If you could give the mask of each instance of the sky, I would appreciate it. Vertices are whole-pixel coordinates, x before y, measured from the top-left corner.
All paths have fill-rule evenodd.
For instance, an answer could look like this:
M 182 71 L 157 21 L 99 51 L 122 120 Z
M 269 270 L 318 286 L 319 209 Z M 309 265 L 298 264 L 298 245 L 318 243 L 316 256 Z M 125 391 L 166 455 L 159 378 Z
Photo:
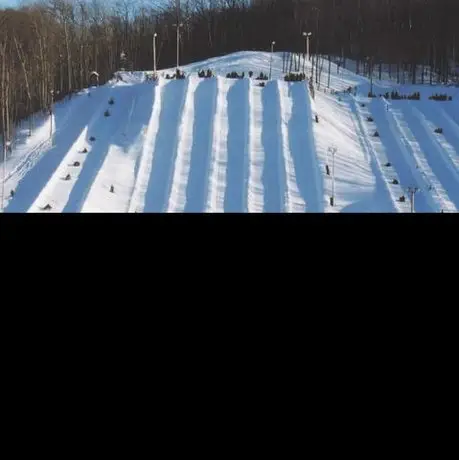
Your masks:
M 5 7 L 19 6 L 20 0 L 0 0 L 0 8 Z M 160 3 L 165 0 L 158 0 L 158 3 Z
M 19 2 L 17 1 L 19 0 L 0 0 L 0 7 L 6 7 L 17 6 Z
M 20 5 L 22 3 L 29 3 L 33 0 L 25 0 L 27 1 L 21 0 L 0 0 L 0 8 L 12 7 L 16 7 Z M 157 5 L 158 4 L 164 3 L 167 1 L 165 0 L 156 0 Z M 136 0 L 132 0 L 131 3 L 132 3 Z M 104 1 L 108 1 L 110 0 L 106 0 Z

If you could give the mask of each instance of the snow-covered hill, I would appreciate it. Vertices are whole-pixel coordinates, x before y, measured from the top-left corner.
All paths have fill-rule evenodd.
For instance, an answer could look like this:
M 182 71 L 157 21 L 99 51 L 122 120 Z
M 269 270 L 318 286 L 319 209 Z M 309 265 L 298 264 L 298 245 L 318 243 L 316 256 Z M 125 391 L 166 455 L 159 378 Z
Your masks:
M 188 77 L 184 80 L 167 80 L 162 76 L 156 84 L 144 82 L 145 72 L 123 73 L 123 81 L 87 89 L 66 102 L 57 104 L 53 118 L 52 145 L 49 138 L 50 120 L 43 117 L 29 137 L 21 131 L 6 165 L 5 212 L 410 212 L 408 186 L 419 187 L 414 208 L 419 212 L 456 212 L 459 206 L 459 89 L 454 87 L 400 86 L 374 79 L 374 92 L 379 95 L 395 89 L 404 94 L 420 91 L 421 101 L 396 101 L 367 97 L 370 86 L 367 79 L 332 65 L 329 88 L 326 64 L 313 100 L 305 83 L 283 82 L 282 53 L 273 55 L 272 80 L 260 87 L 255 79 L 248 79 L 248 71 L 269 73 L 271 54 L 261 52 L 240 52 L 183 67 Z M 331 207 L 332 180 L 325 170 L 332 172 L 331 147 L 335 147 L 335 203 Z M 441 102 L 429 101 L 428 96 L 436 91 L 453 95 L 453 101 Z M 196 72 L 211 68 L 217 78 L 200 79 Z M 232 71 L 245 72 L 245 79 L 226 79 L 226 74 Z M 443 127 L 443 134 L 434 133 L 435 127 Z M 174 69 L 163 69 L 159 74 L 173 73 Z M 356 88 L 356 93 L 342 92 L 350 87 Z M 107 103 L 112 96 L 115 104 Z M 310 74 L 309 62 L 305 73 Z M 103 116 L 108 108 L 110 116 Z

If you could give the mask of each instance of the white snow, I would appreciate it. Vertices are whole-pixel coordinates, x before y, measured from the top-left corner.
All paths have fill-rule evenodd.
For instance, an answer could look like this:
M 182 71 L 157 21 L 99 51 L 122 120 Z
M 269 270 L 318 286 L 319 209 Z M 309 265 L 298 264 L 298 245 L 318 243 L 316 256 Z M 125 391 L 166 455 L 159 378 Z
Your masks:
M 152 104 L 152 110 L 142 147 L 142 149 L 134 187 L 130 201 L 129 208 L 129 212 L 139 212 L 144 209 L 145 201 L 145 197 L 147 190 L 152 166 L 154 151 L 159 125 L 158 121 L 162 104 L 162 100 L 164 89 L 164 85 L 162 81 L 154 86 L 153 100 L 145 99 Z
M 171 195 L 169 199 L 167 210 L 169 212 L 183 212 L 186 204 L 186 193 L 190 171 L 191 155 L 193 144 L 193 123 L 195 115 L 195 107 L 194 102 L 196 89 L 200 83 L 198 78 L 194 77 L 190 77 L 184 104 L 183 113 L 181 119 L 178 136 L 178 142 L 177 153 L 173 175 Z
M 228 116 L 224 116 L 228 113 L 228 92 L 234 83 L 229 79 L 224 79 L 217 76 L 217 92 L 215 116 L 213 134 L 209 172 L 209 190 L 206 208 L 206 212 L 224 212 L 224 203 L 226 183 L 226 169 L 228 158 L 227 141 L 229 130 Z
M 303 131 L 307 126 L 299 126 L 289 134 L 289 123 L 291 123 L 293 118 L 293 100 L 288 96 L 293 87 L 279 83 L 279 98 L 281 123 L 282 151 L 284 155 L 284 160 L 286 176 L 286 185 L 285 208 L 286 212 L 304 212 L 306 208 L 305 202 L 300 193 L 297 181 L 294 162 L 292 152 L 290 147 L 294 142 L 294 137 Z M 295 146 L 301 149 L 301 144 L 297 142 Z
M 264 208 L 264 185 L 262 180 L 265 157 L 262 141 L 263 119 L 262 89 L 251 84 L 249 85 L 249 102 L 250 112 L 249 127 L 250 131 L 249 138 L 249 175 L 247 197 L 247 210 L 252 213 L 257 212 L 262 212 Z
M 143 81 L 147 72 L 119 72 L 123 80 L 84 90 L 69 100 L 55 103 L 50 139 L 51 120 L 48 114 L 36 114 L 32 134 L 28 136 L 27 120 L 20 126 L 11 145 L 12 151 L 5 164 L 5 212 L 365 212 L 410 212 L 408 186 L 419 187 L 415 202 L 416 212 L 457 212 L 459 205 L 459 89 L 453 86 L 401 85 L 387 80 L 387 68 L 383 69 L 383 80 L 379 81 L 377 67 L 373 79 L 373 92 L 378 95 L 397 90 L 402 94 L 421 93 L 421 101 L 369 99 L 370 80 L 331 63 L 330 88 L 326 60 L 313 99 L 305 82 L 289 83 L 283 81 L 282 53 L 239 52 L 184 66 L 185 80 L 165 80 L 166 73 L 173 74 L 174 68 L 158 71 L 162 77 L 155 83 Z M 335 146 L 335 204 L 331 207 L 332 180 L 326 169 L 333 170 L 329 148 Z M 268 75 L 272 56 L 272 79 L 261 88 L 255 78 L 261 72 Z M 432 93 L 444 93 L 453 96 L 453 101 L 438 102 L 427 100 Z M 216 77 L 201 80 L 196 72 L 210 68 Z M 243 80 L 225 78 L 230 71 L 245 72 Z M 306 62 L 306 75 L 311 76 L 311 62 Z M 436 127 L 443 127 L 443 134 L 434 133 Z M 351 86 L 357 94 L 345 92 Z M 247 78 L 250 70 L 254 72 L 253 79 Z M 112 116 L 103 116 L 107 108 Z M 115 103 L 107 104 L 112 95 Z

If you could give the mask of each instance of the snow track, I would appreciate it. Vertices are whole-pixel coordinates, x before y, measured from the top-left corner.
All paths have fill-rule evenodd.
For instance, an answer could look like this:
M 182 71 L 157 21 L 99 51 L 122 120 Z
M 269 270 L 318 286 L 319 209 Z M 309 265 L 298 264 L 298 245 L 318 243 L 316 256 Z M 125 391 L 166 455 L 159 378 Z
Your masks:
M 248 192 L 249 184 L 253 185 L 249 180 L 249 158 L 251 150 L 253 132 L 250 126 L 253 119 L 252 107 L 250 101 L 252 92 L 249 80 L 245 79 L 243 80 L 226 80 L 229 87 L 227 97 L 228 122 L 227 149 L 227 160 L 226 189 L 224 205 L 225 212 L 247 212 L 249 205 Z
M 419 189 L 415 204 L 416 210 L 423 212 L 430 212 L 434 211 L 439 212 L 443 209 L 450 211 L 454 210 L 454 206 L 449 199 L 447 194 L 433 172 L 428 163 L 420 146 L 403 117 L 401 110 L 391 108 L 386 114 L 396 143 L 404 156 L 405 160 L 408 164 L 411 176 L 415 182 L 409 181 L 409 186 L 416 185 Z M 394 155 L 392 159 L 394 163 L 399 159 Z M 406 101 L 403 101 L 395 106 L 398 107 Z M 408 182 L 402 178 L 406 184 Z
M 304 212 L 306 208 L 306 203 L 299 191 L 291 147 L 301 147 L 293 139 L 294 133 L 301 133 L 301 130 L 295 130 L 289 131 L 289 123 L 292 117 L 293 105 L 292 99 L 290 93 L 293 85 L 289 84 L 284 84 L 279 82 L 278 85 L 280 108 L 282 142 L 282 149 L 284 156 L 284 161 L 286 173 L 286 185 L 285 212 Z M 300 157 L 306 157 L 307 144 L 305 143 L 303 147 L 303 152 L 300 152 Z M 301 128 L 305 129 L 307 124 L 307 119 L 302 120 L 304 124 Z
M 435 103 L 434 109 L 440 116 L 442 120 L 446 122 L 446 125 L 444 129 L 444 134 L 446 138 L 451 144 L 455 146 L 455 152 L 459 157 L 459 124 L 449 115 L 447 107 L 443 106 L 438 107 L 437 104 L 439 103 Z M 459 105 L 457 109 L 459 112 Z
M 201 108 L 196 103 L 195 93 L 200 81 L 196 78 L 190 78 L 185 98 L 184 107 L 179 128 L 177 152 L 174 169 L 171 193 L 167 210 L 169 212 L 183 212 L 185 208 L 187 199 L 186 192 L 189 178 L 191 163 L 191 154 L 194 140 L 193 131 L 193 122 L 195 119 L 195 112 Z
M 118 126 L 123 124 L 126 114 L 123 108 L 129 97 L 130 88 L 124 88 L 119 90 L 116 98 L 119 105 L 118 109 L 114 106 L 110 107 L 107 100 L 94 114 L 90 123 L 84 129 L 76 141 L 68 151 L 55 172 L 30 208 L 29 212 L 39 212 L 47 205 L 51 206 L 50 212 L 79 212 L 83 201 L 102 163 L 110 141 Z M 111 117 L 104 117 L 104 109 L 110 108 Z M 94 142 L 89 141 L 90 136 L 97 138 Z M 85 147 L 88 153 L 81 153 Z
M 450 130 L 454 134 L 459 134 L 459 129 L 456 133 L 457 126 L 454 126 L 454 122 L 443 112 L 439 112 L 434 108 L 430 107 L 429 114 L 429 118 L 434 117 L 436 121 L 442 120 L 448 122 L 448 127 L 443 127 L 443 134 L 434 133 L 435 129 L 442 126 L 440 123 L 435 124 L 428 120 L 425 114 L 418 109 L 415 105 L 412 105 L 413 114 L 417 117 L 430 137 L 434 142 L 437 151 L 444 161 L 458 182 L 457 186 L 459 186 L 459 154 L 452 145 L 448 141 L 448 139 L 457 140 L 451 135 Z M 440 120 L 438 117 L 440 114 Z
M 88 154 L 79 154 L 81 163 L 81 171 L 73 187 L 63 210 L 65 212 L 80 212 L 92 185 L 99 171 L 103 164 L 112 143 L 121 143 L 122 133 L 126 126 L 129 119 L 129 111 L 125 109 L 129 106 L 133 97 L 134 91 L 133 87 L 127 86 L 119 88 L 117 96 L 115 99 L 115 104 L 111 106 L 106 105 L 111 114 L 108 118 L 101 114 L 99 121 L 90 131 L 88 130 L 86 142 L 90 142 L 90 146 Z M 92 134 L 96 139 L 93 143 L 88 139 Z
M 251 213 L 261 213 L 264 209 L 264 189 L 262 175 L 263 177 L 263 169 L 265 158 L 265 154 L 262 142 L 263 118 L 262 88 L 258 87 L 252 82 L 250 82 L 249 97 L 249 107 L 250 111 L 249 120 L 249 173 L 247 195 L 247 211 Z
M 274 81 L 267 82 L 266 88 L 256 88 L 261 90 L 263 108 L 262 143 L 265 159 L 262 179 L 264 192 L 264 212 L 283 212 L 285 206 L 286 192 L 286 183 L 284 159 L 282 153 L 282 146 L 281 123 L 279 111 L 280 102 L 278 84 Z
M 287 175 L 287 189 L 291 191 L 289 204 L 290 210 L 286 207 L 285 212 L 323 212 L 324 193 L 321 184 L 321 173 L 318 161 L 313 135 L 312 119 L 313 117 L 308 90 L 304 84 L 288 83 L 279 83 L 281 97 L 282 117 L 284 126 L 287 130 L 288 136 L 288 154 L 285 160 Z
M 29 170 L 31 170 L 40 159 L 44 152 L 51 147 L 52 143 L 49 135 L 51 126 L 50 117 L 46 116 L 42 121 L 39 126 L 35 126 L 33 131 L 34 137 L 30 138 L 24 132 L 29 129 L 22 129 L 22 140 L 16 140 L 13 144 L 13 150 L 21 152 L 25 148 L 27 148 L 27 154 L 20 156 L 18 162 L 14 161 L 15 154 L 10 160 L 17 164 L 7 173 L 5 180 L 6 184 L 13 176 L 17 182 L 21 180 Z M 64 132 L 68 134 L 67 128 L 71 119 L 74 126 L 74 120 L 83 113 L 91 109 L 90 98 L 94 94 L 93 100 L 101 97 L 100 96 L 110 90 L 110 86 L 99 88 L 92 88 L 75 96 L 71 99 L 67 101 L 61 101 L 55 104 L 52 123 L 53 129 L 52 134 L 53 144 L 60 133 Z
M 160 80 L 145 83 L 145 71 L 121 72 L 122 80 L 84 91 L 74 98 L 56 103 L 53 118 L 53 145 L 49 142 L 50 116 L 36 114 L 36 126 L 28 137 L 28 119 L 17 129 L 5 170 L 6 212 L 189 212 L 194 213 L 251 212 L 410 212 L 408 188 L 413 185 L 419 188 L 415 201 L 416 212 L 457 212 L 459 205 L 459 111 L 455 88 L 407 85 L 373 81 L 377 94 L 396 89 L 402 94 L 420 91 L 420 101 L 373 99 L 365 97 L 370 88 L 369 80 L 331 65 L 330 91 L 325 72 L 312 100 L 306 82 L 283 82 L 282 53 L 240 52 L 185 66 L 186 80 Z M 247 77 L 250 70 L 267 73 L 272 66 L 272 79 L 259 86 L 259 80 Z M 334 205 L 329 200 L 332 190 L 330 149 L 337 147 L 335 158 Z M 427 96 L 439 90 L 453 97 L 453 101 L 439 102 L 429 101 Z M 198 78 L 196 70 L 210 68 L 215 76 L 209 79 Z M 246 75 L 241 79 L 229 79 L 224 76 L 233 70 Z M 444 134 L 434 134 L 435 127 L 443 127 Z M 355 87 L 358 98 L 346 91 Z M 311 63 L 306 62 L 306 74 L 310 75 Z M 110 96 L 115 98 L 114 106 L 107 103 Z M 103 117 L 107 108 L 112 116 Z M 163 68 L 161 75 L 172 70 Z
M 188 90 L 189 80 L 172 80 L 165 85 L 161 105 L 161 112 L 159 118 L 159 129 L 155 140 L 152 166 L 148 182 L 148 187 L 145 196 L 145 205 L 142 211 L 149 212 L 164 212 L 167 208 L 171 190 L 175 162 L 179 140 L 178 137 L 181 118 L 186 111 L 184 107 L 187 90 Z M 190 123 L 186 118 L 183 122 Z
M 381 141 L 385 147 L 388 159 L 397 173 L 400 180 L 400 184 L 405 188 L 409 186 L 416 185 L 421 189 L 415 201 L 415 210 L 423 212 L 428 212 L 437 209 L 437 204 L 433 200 L 429 192 L 426 191 L 427 186 L 425 180 L 419 171 L 415 168 L 416 162 L 413 155 L 399 131 L 398 126 L 392 116 L 387 110 L 388 107 L 379 99 L 372 102 L 371 107 L 371 112 L 375 122 L 375 129 L 379 132 Z
M 159 118 L 162 105 L 162 100 L 164 89 L 164 85 L 163 81 L 159 81 L 154 87 L 153 99 L 152 104 L 153 108 L 149 119 L 144 141 L 143 140 L 142 150 L 140 158 L 136 163 L 135 171 L 134 173 L 136 177 L 134 187 L 129 204 L 129 212 L 140 212 L 144 209 L 145 201 L 145 197 L 147 190 L 150 177 L 153 160 L 154 148 L 159 127 Z
M 190 159 L 191 163 L 188 184 L 185 212 L 204 212 L 206 207 L 209 184 L 209 173 L 212 156 L 212 149 L 214 129 L 214 121 L 216 116 L 217 82 L 215 78 L 203 80 L 198 87 L 195 94 L 195 103 L 196 109 L 192 137 L 193 141 Z
M 49 146 L 49 141 L 45 140 L 35 145 L 11 174 L 9 178 L 18 184 L 14 199 L 9 202 L 7 208 L 7 212 L 28 212 L 45 189 L 52 191 L 48 184 L 68 153 L 84 136 L 85 129 L 96 122 L 107 103 L 113 88 L 109 86 L 90 93 L 91 97 L 80 95 L 79 113 L 70 124 L 68 119 L 54 123 L 57 125 L 53 135 L 53 146 L 46 150 L 46 146 Z
M 421 147 L 419 158 L 421 167 L 429 179 L 430 183 L 438 193 L 442 200 L 442 210 L 449 212 L 457 212 L 457 206 L 459 206 L 459 190 L 456 176 L 451 169 L 450 165 L 446 163 L 441 151 L 430 133 L 426 129 L 413 106 L 405 103 L 401 105 L 407 127 L 406 131 L 413 139 L 415 138 Z
M 139 88 L 136 92 L 129 111 L 128 122 L 124 130 L 121 134 L 120 143 L 111 145 L 106 158 L 91 188 L 87 198 L 82 208 L 82 212 L 128 212 L 129 206 L 135 183 L 136 175 L 136 165 L 140 159 L 143 147 L 145 145 L 154 102 L 155 85 L 149 84 Z M 114 193 L 109 193 L 110 185 L 114 185 Z
M 384 166 L 388 163 L 386 155 L 380 142 L 375 140 L 374 131 L 371 134 L 368 125 L 372 122 L 364 122 L 364 116 L 367 120 L 371 113 L 367 108 L 373 101 L 369 99 L 363 100 L 365 107 L 364 111 L 352 95 L 351 98 L 351 106 L 357 121 L 361 135 L 362 145 L 368 156 L 367 157 L 371 164 L 377 181 L 377 185 L 381 190 L 379 196 L 383 197 L 384 195 L 388 198 L 379 204 L 381 212 L 405 212 L 409 211 L 408 205 L 398 201 L 397 198 L 404 194 L 402 188 L 398 185 L 390 184 L 394 178 L 400 183 L 400 181 L 395 171 L 391 168 Z
M 225 195 L 226 185 L 228 156 L 227 141 L 229 129 L 228 116 L 228 92 L 232 85 L 231 79 L 217 78 L 217 91 L 215 117 L 213 132 L 212 146 L 211 150 L 212 154 L 210 166 L 208 191 L 209 191 L 207 199 L 206 212 L 219 213 L 224 212 L 225 208 Z

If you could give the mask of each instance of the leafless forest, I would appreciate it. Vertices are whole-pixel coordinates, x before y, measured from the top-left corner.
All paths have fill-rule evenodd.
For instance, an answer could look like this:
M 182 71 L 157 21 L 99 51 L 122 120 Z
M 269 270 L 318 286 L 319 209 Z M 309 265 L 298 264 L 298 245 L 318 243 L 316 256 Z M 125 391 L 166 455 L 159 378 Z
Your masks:
M 363 64 L 360 71 L 366 71 L 365 63 L 386 63 L 415 73 L 418 66 L 429 66 L 434 70 L 435 80 L 444 81 L 457 69 L 457 54 L 459 26 L 459 0 L 181 0 L 179 9 L 176 1 L 149 0 L 136 2 L 129 0 L 107 2 L 99 0 L 44 0 L 16 9 L 0 10 L 0 126 L 3 138 L 10 139 L 18 121 L 39 110 L 49 110 L 52 97 L 57 101 L 90 84 L 91 72 L 98 71 L 102 85 L 119 69 L 153 69 L 153 33 L 157 33 L 157 59 L 159 68 L 174 67 L 176 60 L 176 23 L 184 23 L 180 30 L 181 64 L 241 50 L 269 50 L 272 41 L 276 40 L 276 50 L 304 52 L 303 31 L 312 32 L 311 53 L 344 59 L 350 58 Z

